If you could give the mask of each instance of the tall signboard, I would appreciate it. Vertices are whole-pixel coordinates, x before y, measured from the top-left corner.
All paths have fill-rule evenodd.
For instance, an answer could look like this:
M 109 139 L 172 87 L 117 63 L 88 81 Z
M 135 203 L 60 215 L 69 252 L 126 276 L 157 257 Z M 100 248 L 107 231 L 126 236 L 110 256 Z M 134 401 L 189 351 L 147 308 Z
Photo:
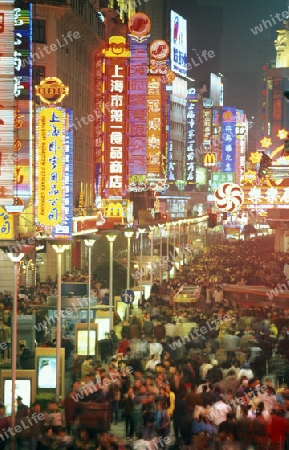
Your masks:
M 134 191 L 137 187 L 138 191 L 147 189 L 145 181 L 146 175 L 146 101 L 147 79 L 147 53 L 149 37 L 150 21 L 148 17 L 142 13 L 137 13 L 129 21 L 130 60 L 129 69 L 129 136 L 128 140 L 129 158 L 129 190 Z M 139 22 L 147 25 L 140 28 L 138 26 Z M 160 123 L 158 126 L 160 130 Z
M 170 22 L 171 30 L 171 38 L 170 42 L 171 56 L 171 70 L 177 74 L 183 76 L 187 76 L 187 21 L 175 11 L 171 10 Z
M 72 112 L 56 105 L 61 102 L 64 96 L 68 94 L 68 87 L 63 84 L 59 78 L 51 77 L 43 80 L 36 88 L 36 93 L 47 106 L 43 106 L 37 109 L 36 114 L 36 142 L 35 165 L 35 213 L 36 221 L 40 226 L 49 227 L 54 237 L 70 237 L 72 230 L 72 171 Z
M 236 107 L 223 107 L 222 110 L 222 172 L 235 172 L 236 156 Z
M 196 120 L 197 113 L 198 95 L 195 88 L 192 88 L 187 91 L 187 108 L 186 112 L 187 132 L 187 141 L 186 164 L 186 175 L 187 183 L 190 184 L 196 183 L 196 136 L 197 118 Z
M 37 150 L 36 157 L 36 219 L 39 224 L 46 226 L 54 226 L 61 223 L 63 215 L 62 216 L 63 207 L 62 203 L 64 195 L 63 189 L 64 175 L 63 171 L 64 167 L 63 160 L 63 156 L 65 152 L 65 124 L 66 118 L 65 109 L 52 105 L 53 106 L 42 107 L 37 110 L 36 121 L 36 146 Z
M 70 109 L 66 109 L 65 136 L 65 149 L 63 165 L 64 165 L 64 187 L 63 208 L 62 215 L 63 217 L 61 222 L 59 225 L 55 225 L 52 230 L 52 238 L 62 238 L 70 239 L 72 238 L 73 206 L 73 138 L 73 111 Z
M 104 120 L 103 124 L 104 128 L 104 142 L 102 155 L 102 159 L 104 179 L 104 198 L 120 199 L 126 195 L 125 189 L 128 179 L 128 160 L 127 137 L 127 123 L 128 113 L 127 109 L 128 103 L 128 65 L 130 53 L 127 47 L 126 39 L 121 36 L 111 36 L 108 45 L 104 52 L 105 59 L 104 70 L 104 93 L 105 101 Z
M 13 205 L 14 201 L 14 109 L 14 96 L 18 89 L 18 83 L 14 76 L 14 1 L 0 1 L 0 42 L 1 46 L 0 79 L 0 206 L 6 206 Z
M 14 9 L 14 44 L 15 48 L 14 55 L 15 79 L 15 88 L 14 92 L 15 98 L 14 125 L 14 192 L 15 202 L 22 203 L 29 200 L 32 194 L 32 161 L 31 157 L 32 151 L 32 5 L 30 2 Z

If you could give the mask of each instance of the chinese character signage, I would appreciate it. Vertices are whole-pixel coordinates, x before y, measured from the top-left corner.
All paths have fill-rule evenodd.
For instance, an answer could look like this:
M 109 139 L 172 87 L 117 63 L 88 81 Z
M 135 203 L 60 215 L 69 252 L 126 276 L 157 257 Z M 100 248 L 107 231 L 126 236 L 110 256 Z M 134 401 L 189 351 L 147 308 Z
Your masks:
M 62 200 L 63 207 L 63 218 L 60 224 L 53 227 L 52 232 L 52 238 L 63 238 L 70 239 L 72 238 L 73 198 L 73 111 L 70 109 L 66 109 L 66 119 L 65 142 L 64 169 L 64 190 L 65 188 L 64 197 Z
M 235 172 L 236 154 L 236 108 L 232 107 L 223 107 L 222 110 L 222 172 Z
M 212 109 L 203 107 L 202 114 L 202 118 L 203 138 L 203 145 L 204 153 L 209 152 L 210 152 L 211 148 L 211 137 L 212 117 Z
M 175 12 L 171 10 L 171 40 L 170 44 L 171 54 L 171 70 L 177 74 L 184 76 L 187 76 L 187 21 L 181 16 Z
M 0 208 L 0 240 L 13 240 L 14 238 L 14 217 L 11 213 L 10 216 L 5 209 L 1 207 Z
M 239 184 L 244 175 L 245 171 L 246 151 L 246 141 L 247 135 L 246 131 L 247 129 L 246 120 L 246 116 L 243 110 L 238 110 L 237 108 L 236 113 L 236 154 L 235 183 Z
M 14 91 L 15 99 L 14 128 L 15 129 L 14 144 L 14 153 L 15 157 L 14 164 L 14 197 L 28 200 L 31 196 L 32 190 L 32 161 L 31 157 L 32 151 L 32 57 L 32 5 L 30 3 L 14 9 L 14 57 L 15 83 L 19 83 Z
M 216 156 L 216 161 L 217 161 L 215 170 L 219 170 L 221 169 L 220 165 L 222 153 L 221 152 L 221 115 L 218 109 L 213 108 L 212 113 L 212 131 L 211 146 L 211 150 Z
M 103 134 L 103 89 L 102 91 L 103 83 L 103 74 L 102 70 L 103 62 L 103 56 L 100 52 L 95 55 L 94 72 L 95 85 L 94 96 L 94 112 L 95 116 L 94 127 L 94 143 L 95 165 L 95 205 L 97 208 L 101 208 L 101 202 L 102 194 L 101 190 L 102 186 L 102 156 Z
M 127 185 L 128 173 L 127 134 L 127 126 L 128 88 L 127 84 L 128 80 L 128 63 L 130 54 L 126 46 L 126 39 L 120 36 L 112 36 L 109 40 L 109 45 L 105 52 L 104 79 L 105 100 L 104 123 L 105 135 L 103 153 L 104 172 L 105 190 L 104 188 L 105 197 L 122 198 L 125 194 L 125 186 Z
M 7 206 L 13 205 L 14 201 L 14 183 L 13 179 L 14 165 L 14 78 L 14 1 L 1 1 L 0 4 L 0 91 L 0 180 L 0 206 Z
M 131 178 L 132 175 L 135 182 L 135 175 L 146 175 L 146 99 L 147 77 L 147 54 L 148 36 L 144 37 L 140 40 L 137 36 L 129 35 L 131 56 L 129 67 L 129 148 L 129 173 Z M 159 131 L 161 126 L 160 122 L 153 125 Z M 130 185 L 132 179 L 130 178 Z
M 254 209 L 259 206 L 265 209 L 279 208 L 283 208 L 287 209 L 289 201 L 289 187 L 271 186 L 242 186 L 245 196 L 244 201 L 244 205 L 249 209 Z
M 54 226 L 60 224 L 63 219 L 63 199 L 65 198 L 64 185 L 64 176 L 65 164 L 63 164 L 65 156 L 65 144 L 66 110 L 55 106 L 38 108 L 36 118 L 36 202 L 35 206 L 37 223 L 44 226 Z
M 221 172 L 213 172 L 211 175 L 211 191 L 214 192 L 221 184 L 228 183 L 234 183 L 234 173 L 228 173 L 230 172 L 225 173 Z
M 158 75 L 154 76 L 152 75 L 148 75 L 147 80 L 147 178 L 161 177 L 162 173 L 162 132 L 161 128 L 162 112 L 162 76 Z
M 196 119 L 198 96 L 197 91 L 193 88 L 187 91 L 187 107 L 186 112 L 187 134 L 187 142 L 186 165 L 186 175 L 187 183 L 191 184 L 196 182 Z

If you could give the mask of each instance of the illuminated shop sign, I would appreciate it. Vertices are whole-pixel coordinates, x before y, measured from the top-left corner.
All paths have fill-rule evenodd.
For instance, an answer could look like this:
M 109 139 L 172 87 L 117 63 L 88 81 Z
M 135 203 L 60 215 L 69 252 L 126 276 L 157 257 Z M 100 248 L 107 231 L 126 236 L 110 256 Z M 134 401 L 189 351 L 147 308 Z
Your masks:
M 2 1 L 0 4 L 0 54 L 0 144 L 0 206 L 6 206 L 13 205 L 14 201 L 14 134 L 14 94 L 15 90 L 14 77 L 14 1 Z
M 147 80 L 147 175 L 149 179 L 155 176 L 161 176 L 162 172 L 162 133 L 161 129 L 162 117 L 162 77 L 158 75 L 154 76 L 152 75 L 148 75 Z
M 39 86 L 35 86 L 36 91 L 36 95 L 40 96 L 41 101 L 47 104 L 53 104 L 60 103 L 69 92 L 69 88 L 59 79 L 55 77 L 48 77 L 41 81 Z
M 235 172 L 236 154 L 236 108 L 232 107 L 223 107 L 222 110 L 222 172 Z
M 129 35 L 130 43 L 130 50 L 131 54 L 129 68 L 129 146 L 129 173 L 130 177 L 129 182 L 129 187 L 140 179 L 139 175 L 146 175 L 146 99 L 147 77 L 147 48 L 149 36 L 144 37 L 140 40 L 137 36 Z
M 214 191 L 222 184 L 227 183 L 234 183 L 234 173 L 224 172 L 213 172 L 211 175 L 211 191 L 215 192 Z
M 36 116 L 36 203 L 35 206 L 37 223 L 44 226 L 54 226 L 61 223 L 64 218 L 63 201 L 65 197 L 64 187 L 65 167 L 63 163 L 65 155 L 65 137 L 66 115 L 65 109 L 55 106 L 38 108 Z
M 127 108 L 128 102 L 127 98 L 128 84 L 128 63 L 130 54 L 126 47 L 126 39 L 120 36 L 112 36 L 109 41 L 109 46 L 105 53 L 105 64 L 104 68 L 105 72 L 104 80 L 105 98 L 104 124 L 105 134 L 103 154 L 105 188 L 105 197 L 122 198 L 125 194 L 125 186 L 127 185 L 128 171 L 127 142 Z
M 175 12 L 171 10 L 171 40 L 170 44 L 171 54 L 171 70 L 177 74 L 187 76 L 187 21 L 181 16 Z
M 60 224 L 53 227 L 52 232 L 52 238 L 61 238 L 72 239 L 73 206 L 73 126 L 73 111 L 70 109 L 66 109 L 66 119 L 65 142 L 64 166 L 64 197 L 62 201 L 63 214 L 63 218 Z
M 14 53 L 15 80 L 17 80 L 17 89 L 15 89 L 15 103 L 14 126 L 15 133 L 14 140 L 14 197 L 28 200 L 31 196 L 32 190 L 32 161 L 31 157 L 32 151 L 32 5 L 28 4 L 14 10 L 14 44 L 15 48 Z
M 187 91 L 187 108 L 186 112 L 187 134 L 187 141 L 186 164 L 186 178 L 188 184 L 196 182 L 196 119 L 197 109 L 198 95 L 195 89 L 193 88 Z

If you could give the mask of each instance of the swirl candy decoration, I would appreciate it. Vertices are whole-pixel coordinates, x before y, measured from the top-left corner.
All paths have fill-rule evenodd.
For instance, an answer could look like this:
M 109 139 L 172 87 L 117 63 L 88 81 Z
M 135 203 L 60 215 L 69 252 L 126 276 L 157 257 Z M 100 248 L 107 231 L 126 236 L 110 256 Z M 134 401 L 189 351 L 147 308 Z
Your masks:
M 219 186 L 215 191 L 214 195 L 215 199 L 215 205 L 221 210 L 225 212 L 232 212 L 240 208 L 244 200 L 244 193 L 240 186 L 236 184 L 232 183 L 224 183 Z

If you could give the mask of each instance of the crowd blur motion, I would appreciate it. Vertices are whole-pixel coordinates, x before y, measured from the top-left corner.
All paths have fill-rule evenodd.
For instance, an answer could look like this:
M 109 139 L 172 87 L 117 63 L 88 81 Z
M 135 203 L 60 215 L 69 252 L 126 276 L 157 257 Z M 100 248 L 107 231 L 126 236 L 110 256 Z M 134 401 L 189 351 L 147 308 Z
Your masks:
M 196 255 L 177 277 L 168 281 L 155 280 L 148 299 L 142 298 L 137 305 L 132 306 L 128 320 L 115 316 L 115 327 L 99 341 L 97 358 L 89 355 L 79 362 L 75 357 L 73 349 L 73 323 L 66 324 L 63 333 L 62 345 L 65 349 L 66 379 L 70 381 L 65 398 L 58 402 L 53 398 L 46 402 L 36 400 L 29 409 L 18 396 L 16 422 L 20 431 L 15 430 L 17 449 L 150 449 L 228 449 L 289 450 L 289 311 L 277 305 L 277 301 L 249 303 L 241 294 L 228 294 L 224 288 L 227 284 L 263 286 L 270 288 L 286 281 L 284 267 L 289 261 L 287 254 L 275 253 L 271 238 L 265 237 L 243 242 L 212 243 L 206 252 Z M 18 304 L 19 314 L 39 313 L 40 307 L 46 304 L 48 295 L 57 295 L 56 284 L 50 280 L 31 289 L 20 289 Z M 11 355 L 11 322 L 12 294 L 3 291 L 0 295 L 1 316 L 0 340 L 8 345 L 1 352 L 1 361 L 9 362 Z M 5 405 L 0 403 L 0 449 L 9 448 L 11 437 L 9 430 L 11 418 L 5 414 Z M 174 304 L 174 297 L 183 284 L 194 286 L 195 303 Z M 19 354 L 19 369 L 33 368 L 33 353 L 22 343 Z M 37 334 L 38 346 L 53 347 L 57 344 L 48 327 Z M 108 292 L 103 286 L 92 286 L 100 304 L 105 305 Z M 38 413 L 43 419 L 32 420 Z

